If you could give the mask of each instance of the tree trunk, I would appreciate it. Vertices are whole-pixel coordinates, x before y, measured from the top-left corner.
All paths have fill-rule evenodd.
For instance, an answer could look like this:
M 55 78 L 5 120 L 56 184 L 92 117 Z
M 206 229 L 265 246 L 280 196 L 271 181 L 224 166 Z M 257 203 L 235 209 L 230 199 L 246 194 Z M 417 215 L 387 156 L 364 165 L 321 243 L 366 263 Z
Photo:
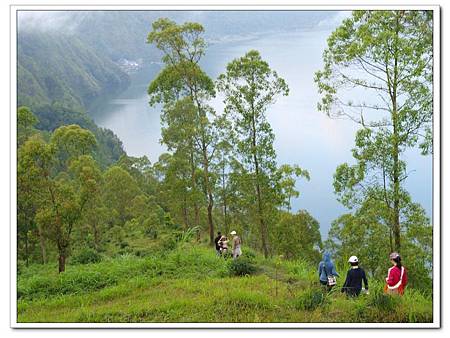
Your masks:
M 210 241 L 210 245 L 214 247 L 214 228 L 212 212 L 213 206 L 213 199 L 212 190 L 210 185 L 209 174 L 209 164 L 207 156 L 206 150 L 204 147 L 203 151 L 204 163 L 204 177 L 208 200 L 207 211 L 208 222 Z
M 261 193 L 260 182 L 260 174 L 259 163 L 256 152 L 256 129 L 254 117 L 253 113 L 252 124 L 252 139 L 253 153 L 253 157 L 255 168 L 255 182 L 256 186 L 257 198 L 258 211 L 260 227 L 262 248 L 264 253 L 265 258 L 268 258 L 269 254 L 268 245 L 267 227 L 264 218 L 264 213 Z
M 25 231 L 25 253 L 26 267 L 30 266 L 29 265 L 29 248 L 28 241 L 29 243 L 28 238 L 28 231 Z
M 42 233 L 42 231 L 40 227 L 38 229 L 38 233 L 40 248 L 41 250 L 42 264 L 46 264 L 47 263 L 46 248 L 45 239 Z
M 198 226 L 199 224 L 199 209 L 198 204 L 196 198 L 196 193 L 197 189 L 196 184 L 196 172 L 195 174 L 196 169 L 194 161 L 194 154 L 191 150 L 190 157 L 191 171 L 191 175 L 192 193 L 194 193 L 194 201 L 193 205 L 194 209 L 194 226 Z M 193 148 L 192 144 L 190 148 Z
M 223 209 L 224 225 L 224 229 L 226 234 L 228 234 L 229 229 L 228 229 L 227 210 L 227 194 L 226 189 L 225 170 L 225 165 L 224 163 L 222 170 L 222 181 L 223 201 Z
M 59 258 L 59 273 L 61 273 L 65 271 L 65 262 L 66 258 L 64 254 L 60 253 Z
M 186 194 L 184 197 L 182 211 L 184 225 L 185 231 L 188 227 L 189 228 L 188 214 L 187 207 L 187 201 Z
M 397 44 L 395 44 L 394 71 L 392 86 L 392 94 L 391 98 L 393 107 L 392 111 L 393 133 L 393 189 L 394 197 L 393 205 L 394 203 L 393 212 L 393 224 L 394 246 L 395 251 L 399 252 L 401 247 L 400 230 L 400 174 L 399 151 L 399 134 L 398 127 L 397 94 L 398 67 L 397 50 Z M 399 31 L 399 19 L 397 15 L 396 23 L 397 25 L 396 32 L 398 37 Z
M 97 227 L 96 222 L 94 219 L 92 226 L 93 227 L 94 241 L 94 247 L 96 251 L 99 251 L 99 236 Z

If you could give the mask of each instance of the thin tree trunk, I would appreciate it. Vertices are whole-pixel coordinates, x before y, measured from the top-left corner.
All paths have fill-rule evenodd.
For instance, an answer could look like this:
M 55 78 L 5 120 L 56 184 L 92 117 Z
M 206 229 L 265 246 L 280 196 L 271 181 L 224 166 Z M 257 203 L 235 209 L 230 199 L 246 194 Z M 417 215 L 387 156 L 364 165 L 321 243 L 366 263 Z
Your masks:
M 399 151 L 399 143 L 398 122 L 397 99 L 397 86 L 398 68 L 397 70 L 398 60 L 395 52 L 394 65 L 394 77 L 392 87 L 392 100 L 393 108 L 392 112 L 393 128 L 393 184 L 394 194 L 393 225 L 394 245 L 395 245 L 394 249 L 399 252 L 401 247 L 400 232 L 400 174 Z M 398 19 L 398 15 L 396 20 L 397 28 L 396 32 L 398 37 L 399 17 Z M 395 45 L 397 51 L 397 44 L 396 46 Z
M 212 190 L 210 185 L 209 174 L 209 162 L 207 156 L 206 148 L 204 146 L 203 150 L 204 166 L 204 179 L 208 198 L 207 213 L 209 231 L 210 241 L 210 245 L 213 246 L 214 244 L 214 228 L 212 212 L 214 202 L 213 199 Z
M 222 172 L 222 182 L 223 200 L 223 207 L 224 223 L 224 227 L 225 233 L 228 233 L 229 229 L 228 229 L 227 210 L 227 195 L 226 191 L 225 172 L 225 165 L 223 165 Z
M 65 262 L 66 258 L 64 254 L 60 253 L 59 258 L 59 269 L 59 273 L 61 273 L 65 271 Z
M 252 120 L 252 137 L 253 155 L 253 159 L 255 167 L 255 182 L 256 186 L 257 198 L 258 211 L 260 227 L 262 248 L 264 253 L 265 258 L 268 258 L 269 254 L 268 245 L 267 227 L 264 218 L 264 213 L 263 209 L 261 192 L 260 183 L 260 176 L 259 163 L 256 152 L 256 129 L 254 117 L 253 113 Z
M 25 253 L 26 267 L 30 266 L 29 265 L 29 248 L 28 241 L 29 243 L 28 238 L 28 231 L 25 231 Z
M 39 225 L 38 229 L 38 233 L 40 248 L 41 252 L 42 264 L 46 264 L 47 263 L 46 248 L 45 238 L 44 238 L 41 227 Z
M 191 177 L 192 191 L 194 194 L 194 226 L 198 226 L 199 224 L 199 209 L 198 204 L 196 198 L 196 193 L 197 189 L 196 184 L 196 172 L 195 174 L 196 169 L 194 161 L 194 154 L 192 150 L 190 154 L 191 173 Z M 191 150 L 193 148 L 192 144 L 191 146 Z
M 97 225 L 95 219 L 92 224 L 94 237 L 94 247 L 96 251 L 99 251 L 99 237 Z
M 187 205 L 187 198 L 185 194 L 184 196 L 182 210 L 183 219 L 185 231 L 188 227 L 189 228 L 188 216 Z

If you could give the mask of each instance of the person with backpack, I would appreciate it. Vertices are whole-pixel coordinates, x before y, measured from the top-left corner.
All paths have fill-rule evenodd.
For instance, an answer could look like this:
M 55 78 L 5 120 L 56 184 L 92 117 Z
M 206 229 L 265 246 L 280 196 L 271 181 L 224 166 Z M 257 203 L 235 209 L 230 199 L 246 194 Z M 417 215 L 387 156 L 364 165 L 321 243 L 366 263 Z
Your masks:
M 404 295 L 404 290 L 407 284 L 408 280 L 407 271 L 403 265 L 402 267 L 401 258 L 398 252 L 392 252 L 389 257 L 391 262 L 393 266 L 388 270 L 388 275 L 386 279 L 386 284 L 384 289 L 386 294 L 399 295 Z
M 369 287 L 367 278 L 364 270 L 359 267 L 359 259 L 355 256 L 351 256 L 348 261 L 351 266 L 347 273 L 346 279 L 342 288 L 340 292 L 345 292 L 348 296 L 355 297 L 359 296 L 361 292 L 362 288 L 362 281 L 364 281 L 365 288 L 367 291 Z
M 219 242 L 222 236 L 221 232 L 220 231 L 216 234 L 218 235 L 215 239 L 214 241 L 215 243 L 216 254 L 217 256 L 221 256 L 221 245 L 220 247 Z
M 336 285 L 336 277 L 340 277 L 336 270 L 333 262 L 331 259 L 331 255 L 329 252 L 325 252 L 323 256 L 323 260 L 319 263 L 318 271 L 320 284 L 327 286 L 328 290 L 331 290 L 334 285 Z
M 233 236 L 232 242 L 233 244 L 233 248 L 232 253 L 233 259 L 235 259 L 242 255 L 241 246 L 242 243 L 240 237 L 238 236 L 237 235 L 236 231 L 232 230 L 230 234 Z

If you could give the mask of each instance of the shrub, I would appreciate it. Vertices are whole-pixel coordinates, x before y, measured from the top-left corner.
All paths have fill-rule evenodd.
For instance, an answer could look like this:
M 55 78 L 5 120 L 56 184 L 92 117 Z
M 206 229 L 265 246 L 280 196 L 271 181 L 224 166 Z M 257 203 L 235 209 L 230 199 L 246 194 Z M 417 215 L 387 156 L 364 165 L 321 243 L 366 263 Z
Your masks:
M 77 264 L 85 264 L 96 263 L 100 262 L 102 258 L 100 254 L 95 250 L 90 248 L 85 248 L 72 257 L 72 263 Z
M 255 251 L 247 247 L 244 247 L 242 250 L 242 256 L 244 256 L 249 259 L 249 260 L 253 262 L 256 261 L 257 253 L 256 255 Z
M 229 268 L 230 274 L 234 276 L 239 276 L 250 275 L 256 272 L 257 268 L 252 261 L 247 258 L 243 257 L 234 260 L 230 263 Z
M 326 302 L 326 296 L 322 290 L 309 288 L 298 297 L 295 304 L 295 308 L 301 310 L 313 311 L 320 306 L 324 305 Z
M 400 297 L 390 295 L 386 294 L 381 290 L 374 290 L 376 291 L 372 292 L 368 301 L 368 305 L 376 308 L 384 312 L 390 312 L 394 310 L 398 305 L 400 300 Z

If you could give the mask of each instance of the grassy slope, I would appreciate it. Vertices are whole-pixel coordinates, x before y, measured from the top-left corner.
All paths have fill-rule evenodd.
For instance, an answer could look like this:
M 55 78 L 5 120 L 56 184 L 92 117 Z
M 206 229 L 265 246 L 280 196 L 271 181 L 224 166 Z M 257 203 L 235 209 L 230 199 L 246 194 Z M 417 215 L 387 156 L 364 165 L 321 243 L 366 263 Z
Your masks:
M 201 247 L 177 248 L 165 256 L 139 258 L 129 255 L 89 265 L 68 266 L 66 273 L 62 275 L 56 274 L 56 266 L 49 265 L 44 267 L 36 265 L 21 271 L 18 282 L 18 322 L 239 322 L 432 322 L 432 300 L 411 289 L 403 298 L 386 297 L 381 292 L 381 286 L 372 281 L 371 294 L 357 299 L 347 299 L 337 289 L 324 297 L 321 288 L 317 284 L 315 269 L 303 262 L 278 262 L 257 257 L 255 261 L 260 270 L 255 275 L 243 277 L 229 277 L 228 266 L 231 262 L 216 257 L 212 250 Z

